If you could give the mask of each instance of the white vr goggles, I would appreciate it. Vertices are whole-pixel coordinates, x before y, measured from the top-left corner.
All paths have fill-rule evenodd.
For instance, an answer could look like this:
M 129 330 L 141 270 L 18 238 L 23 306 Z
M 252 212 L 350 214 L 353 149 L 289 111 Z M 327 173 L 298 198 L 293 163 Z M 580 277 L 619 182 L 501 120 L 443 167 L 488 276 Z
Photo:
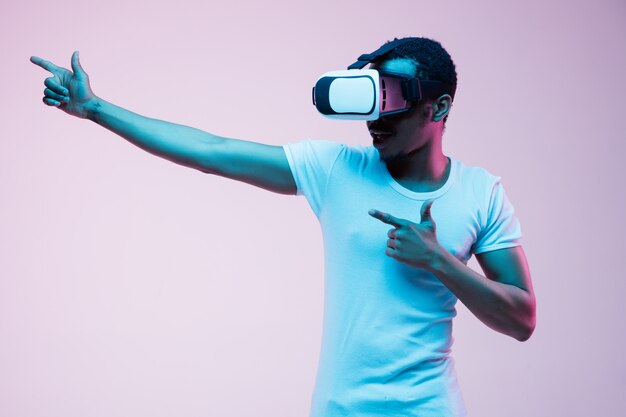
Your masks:
M 375 62 L 405 41 L 396 40 L 389 43 L 370 54 L 361 55 L 357 61 L 345 70 L 327 72 L 320 77 L 313 88 L 313 103 L 323 116 L 334 119 L 363 120 L 375 120 L 379 118 L 403 113 L 412 109 L 416 103 L 423 99 L 436 98 L 443 94 L 448 94 L 454 99 L 455 87 L 439 81 L 411 78 L 405 75 L 376 69 L 360 69 L 367 64 Z

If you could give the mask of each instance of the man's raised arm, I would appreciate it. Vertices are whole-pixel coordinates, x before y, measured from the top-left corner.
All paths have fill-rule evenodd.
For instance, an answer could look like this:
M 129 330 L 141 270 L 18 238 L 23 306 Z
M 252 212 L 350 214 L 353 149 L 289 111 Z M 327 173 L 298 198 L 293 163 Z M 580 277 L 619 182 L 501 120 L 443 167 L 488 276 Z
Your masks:
M 45 79 L 44 103 L 50 106 L 54 106 L 76 117 L 89 119 L 115 133 L 144 150 L 167 160 L 205 172 L 245 182 L 281 194 L 296 194 L 296 186 L 286 156 L 282 147 L 216 136 L 195 128 L 146 117 L 124 109 L 98 97 L 92 92 L 87 74 L 81 66 L 77 50 L 71 57 L 72 72 L 35 56 L 31 57 L 31 62 L 51 72 L 53 76 Z

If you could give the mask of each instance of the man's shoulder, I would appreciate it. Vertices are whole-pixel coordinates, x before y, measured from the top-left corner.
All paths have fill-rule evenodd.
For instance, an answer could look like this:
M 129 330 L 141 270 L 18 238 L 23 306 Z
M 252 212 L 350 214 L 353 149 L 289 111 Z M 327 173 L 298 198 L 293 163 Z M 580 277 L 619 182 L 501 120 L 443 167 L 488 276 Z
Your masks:
M 481 166 L 467 164 L 459 160 L 456 160 L 457 166 L 457 181 L 466 189 L 472 190 L 477 195 L 481 196 L 490 194 L 493 186 L 501 180 L 501 177 L 495 175 L 487 169 Z
M 501 178 L 497 175 L 495 175 L 490 171 L 482 166 L 466 164 L 466 163 L 462 161 L 457 159 L 456 162 L 458 166 L 459 175 L 466 178 L 470 179 L 479 180 L 485 180 L 492 181 Z
M 334 140 L 322 139 L 305 139 L 314 148 L 340 154 L 340 158 L 347 162 L 354 163 L 361 161 L 373 159 L 377 157 L 377 150 L 372 146 L 365 146 L 361 144 L 351 144 L 344 142 Z

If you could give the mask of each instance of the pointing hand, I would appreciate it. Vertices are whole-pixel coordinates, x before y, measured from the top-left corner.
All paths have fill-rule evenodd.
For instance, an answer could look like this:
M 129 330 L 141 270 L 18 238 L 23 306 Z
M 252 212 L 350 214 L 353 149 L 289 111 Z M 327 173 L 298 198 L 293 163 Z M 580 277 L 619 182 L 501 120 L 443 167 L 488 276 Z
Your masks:
M 439 243 L 436 237 L 436 225 L 431 215 L 431 206 L 435 200 L 428 200 L 422 205 L 421 212 L 421 219 L 420 223 L 415 223 L 405 219 L 397 218 L 389 214 L 381 212 L 377 210 L 370 210 L 369 214 L 375 218 L 394 227 L 388 231 L 388 235 L 387 248 L 385 252 L 387 255 L 409 265 L 422 269 L 431 270 L 437 254 L 444 249 Z
M 51 62 L 35 56 L 31 56 L 30 61 L 50 72 L 54 76 L 47 78 L 44 82 L 45 86 L 43 102 L 48 105 L 57 107 L 69 114 L 82 118 L 87 118 L 88 114 L 89 106 L 95 102 L 96 97 L 92 91 L 89 82 L 89 77 L 82 67 L 79 61 L 78 51 L 74 51 L 71 60 L 72 71 L 56 65 Z

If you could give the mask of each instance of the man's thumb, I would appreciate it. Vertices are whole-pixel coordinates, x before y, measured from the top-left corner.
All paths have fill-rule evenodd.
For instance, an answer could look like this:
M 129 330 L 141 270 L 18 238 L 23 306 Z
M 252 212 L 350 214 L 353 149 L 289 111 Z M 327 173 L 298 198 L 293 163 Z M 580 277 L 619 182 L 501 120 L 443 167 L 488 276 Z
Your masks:
M 432 218 L 431 214 L 431 210 L 432 204 L 435 202 L 432 199 L 430 200 L 425 201 L 421 208 L 421 219 L 420 224 L 428 223 L 433 224 L 434 224 L 434 220 Z
M 83 68 L 82 67 L 79 61 L 79 52 L 75 50 L 72 56 L 71 63 L 72 69 L 75 75 L 81 76 L 85 76 L 87 75 Z

